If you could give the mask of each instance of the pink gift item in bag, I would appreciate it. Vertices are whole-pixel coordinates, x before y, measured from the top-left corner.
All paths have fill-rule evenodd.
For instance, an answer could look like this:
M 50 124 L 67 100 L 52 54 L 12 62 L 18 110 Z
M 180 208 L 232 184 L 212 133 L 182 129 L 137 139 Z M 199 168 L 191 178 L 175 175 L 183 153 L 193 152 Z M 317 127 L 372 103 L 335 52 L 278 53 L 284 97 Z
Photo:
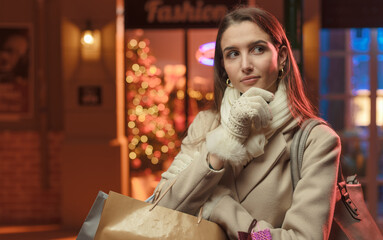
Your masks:
M 264 229 L 266 230 L 263 230 L 255 232 L 253 231 L 251 234 L 251 239 L 254 240 L 272 240 L 272 237 L 269 229 Z

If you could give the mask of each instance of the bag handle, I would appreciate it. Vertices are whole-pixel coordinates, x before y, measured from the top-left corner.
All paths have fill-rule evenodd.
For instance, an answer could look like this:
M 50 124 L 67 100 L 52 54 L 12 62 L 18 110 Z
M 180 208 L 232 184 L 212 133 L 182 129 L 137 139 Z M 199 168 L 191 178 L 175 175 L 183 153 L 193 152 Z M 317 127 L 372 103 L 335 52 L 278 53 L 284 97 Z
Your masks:
M 304 121 L 301 126 L 299 130 L 295 133 L 293 139 L 290 149 L 290 154 L 291 162 L 290 160 L 291 168 L 291 173 L 293 185 L 293 190 L 295 190 L 295 188 L 298 182 L 301 178 L 301 173 L 300 175 L 302 165 L 306 142 L 311 131 L 314 127 L 321 124 L 325 124 L 325 122 L 317 120 L 318 119 L 309 119 L 305 121 Z
M 323 124 L 328 125 L 325 122 L 317 119 L 309 119 L 304 121 L 300 128 L 294 135 L 292 143 L 290 148 L 291 166 L 291 173 L 293 185 L 294 190 L 298 182 L 301 178 L 300 172 L 302 167 L 304 151 L 305 151 L 305 145 L 307 141 L 309 135 L 311 131 L 315 126 Z M 339 163 L 338 170 L 338 180 L 337 178 L 338 183 L 345 181 L 344 178 L 341 166 Z
M 166 194 L 172 187 L 176 182 L 178 177 L 178 175 L 171 180 L 171 181 L 168 187 L 165 189 L 163 194 L 161 196 L 161 191 L 163 186 L 165 183 L 166 182 L 161 183 L 158 188 L 158 189 L 155 194 L 155 199 L 154 197 L 155 202 L 153 203 L 151 209 L 150 207 L 149 211 L 152 211 L 158 204 Z M 197 217 L 197 223 L 199 224 L 202 220 L 202 218 L 203 206 L 202 206 L 199 211 L 199 213 Z M 158 196 L 157 194 L 158 192 Z
M 151 211 L 157 206 L 159 202 L 172 187 L 176 182 L 178 175 L 172 179 L 169 185 L 165 190 L 163 194 L 159 193 L 159 195 L 157 199 L 155 199 L 155 201 L 152 206 L 149 210 L 150 211 Z M 161 192 L 161 190 L 163 186 L 163 185 L 162 183 L 159 187 L 158 192 Z
M 307 119 L 302 125 L 298 131 L 294 134 L 293 141 L 291 145 L 290 152 L 291 175 L 293 184 L 293 192 L 297 184 L 301 177 L 300 173 L 301 171 L 306 142 L 311 131 L 314 127 L 318 125 L 323 124 L 328 125 L 325 122 L 317 119 Z M 346 183 L 343 176 L 341 164 L 338 164 L 338 173 L 337 184 L 342 200 L 350 214 L 353 218 L 357 220 L 361 220 L 359 216 L 358 209 L 351 199 L 347 190 Z
M 153 201 L 151 202 L 155 202 L 158 198 L 164 185 L 165 185 L 166 181 L 161 181 L 163 182 L 160 182 L 157 188 L 153 194 Z
M 248 230 L 248 234 L 251 234 L 251 232 L 253 229 L 257 224 L 257 220 L 255 219 L 254 218 L 249 226 Z

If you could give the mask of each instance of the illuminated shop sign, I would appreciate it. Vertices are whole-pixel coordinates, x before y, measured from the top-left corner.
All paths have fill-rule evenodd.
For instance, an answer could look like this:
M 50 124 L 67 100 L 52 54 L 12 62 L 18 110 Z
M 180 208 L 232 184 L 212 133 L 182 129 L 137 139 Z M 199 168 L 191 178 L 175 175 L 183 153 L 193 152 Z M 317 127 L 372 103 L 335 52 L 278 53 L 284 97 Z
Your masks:
M 187 0 L 183 1 L 175 0 L 145 0 L 139 1 L 125 0 L 125 28 L 216 28 L 223 17 L 230 9 L 240 4 L 246 4 L 248 1 L 234 0 L 228 0 L 224 1 L 220 0 Z
M 210 42 L 202 45 L 201 45 L 196 53 L 196 58 L 200 63 L 205 65 L 212 66 L 214 65 L 214 58 L 215 46 L 215 42 Z

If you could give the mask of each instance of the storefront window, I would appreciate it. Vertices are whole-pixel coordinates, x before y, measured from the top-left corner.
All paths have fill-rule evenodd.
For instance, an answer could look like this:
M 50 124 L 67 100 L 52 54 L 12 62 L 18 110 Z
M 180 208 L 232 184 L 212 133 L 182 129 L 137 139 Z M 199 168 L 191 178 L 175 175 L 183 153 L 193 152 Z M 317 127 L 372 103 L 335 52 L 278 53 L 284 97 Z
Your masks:
M 322 29 L 320 36 L 321 40 L 320 85 L 320 108 L 321 116 L 330 123 L 340 136 L 342 141 L 342 166 L 345 175 L 358 174 L 365 189 L 365 196 L 371 208 L 377 210 L 378 217 L 383 217 L 383 195 L 381 186 L 377 188 L 368 186 L 383 185 L 383 165 L 382 150 L 383 136 L 382 132 L 383 120 L 383 59 L 383 33 L 382 29 L 359 28 L 361 29 Z M 378 169 L 376 178 L 371 178 L 368 174 Z M 379 199 L 367 199 L 366 191 L 371 196 L 379 196 Z M 371 97 L 371 91 L 376 91 L 376 99 Z M 372 103 L 376 104 L 376 109 L 371 108 Z M 370 193 L 379 189 L 379 193 Z M 372 121 L 376 121 L 376 126 L 374 125 Z M 378 134 L 372 131 L 378 130 Z M 375 146 L 379 146 L 377 152 Z M 374 120 L 370 118 L 376 116 Z
M 210 106 L 213 100 L 213 66 L 204 64 L 198 57 L 202 55 L 208 60 L 212 53 L 207 53 L 207 48 L 201 49 L 204 44 L 213 42 L 216 34 L 216 29 L 194 29 L 185 31 L 181 29 L 147 29 L 143 30 L 138 29 L 126 31 L 126 82 L 127 130 L 132 188 L 132 196 L 143 200 L 151 194 L 161 177 L 161 173 L 168 168 L 179 151 L 181 142 L 189 125 L 199 111 Z

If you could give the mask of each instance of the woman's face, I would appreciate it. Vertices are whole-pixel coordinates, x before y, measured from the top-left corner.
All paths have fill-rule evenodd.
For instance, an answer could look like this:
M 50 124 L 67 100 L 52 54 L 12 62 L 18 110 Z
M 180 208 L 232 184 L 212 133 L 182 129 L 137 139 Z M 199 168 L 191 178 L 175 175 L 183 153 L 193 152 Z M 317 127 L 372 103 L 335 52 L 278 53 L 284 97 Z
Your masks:
M 284 66 L 287 54 L 286 47 L 281 47 L 279 53 L 272 43 L 269 35 L 262 30 L 257 24 L 249 21 L 243 21 L 243 22 L 232 24 L 222 35 L 221 45 L 223 56 L 223 64 L 227 74 L 234 87 L 238 90 L 243 93 L 252 87 L 256 87 L 264 89 L 274 93 L 277 88 L 278 73 Z

